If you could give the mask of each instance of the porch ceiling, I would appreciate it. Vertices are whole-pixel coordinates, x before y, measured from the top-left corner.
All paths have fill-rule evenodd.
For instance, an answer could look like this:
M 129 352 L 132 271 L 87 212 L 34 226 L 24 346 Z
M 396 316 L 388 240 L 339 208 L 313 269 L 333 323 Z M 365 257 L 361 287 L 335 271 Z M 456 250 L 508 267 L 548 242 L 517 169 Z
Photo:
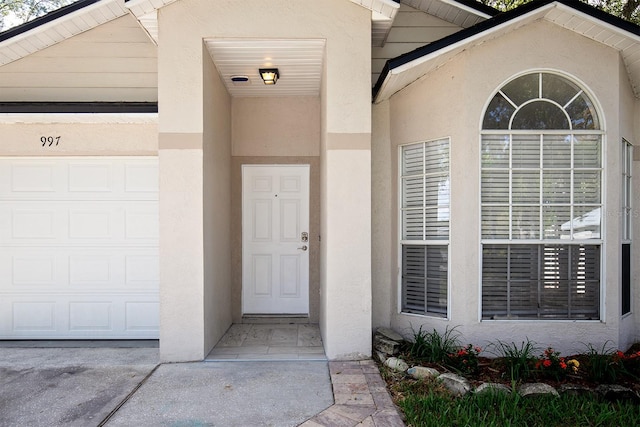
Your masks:
M 325 47 L 325 40 L 319 39 L 205 39 L 205 43 L 214 63 L 230 94 L 235 97 L 249 97 L 314 96 L 319 95 L 323 66 Z M 259 68 L 273 68 L 278 68 L 280 76 L 276 85 L 264 85 L 258 72 Z M 249 78 L 249 83 L 235 85 L 231 80 L 231 76 L 245 76 Z

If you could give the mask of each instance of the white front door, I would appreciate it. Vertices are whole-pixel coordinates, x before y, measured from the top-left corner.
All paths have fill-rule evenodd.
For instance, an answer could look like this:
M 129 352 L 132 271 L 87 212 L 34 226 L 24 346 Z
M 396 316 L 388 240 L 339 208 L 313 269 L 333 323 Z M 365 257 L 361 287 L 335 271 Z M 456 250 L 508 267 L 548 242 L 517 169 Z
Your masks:
M 243 314 L 308 314 L 309 298 L 309 165 L 243 165 L 242 170 L 243 205 L 242 226 L 243 268 L 242 266 L 243 306 Z

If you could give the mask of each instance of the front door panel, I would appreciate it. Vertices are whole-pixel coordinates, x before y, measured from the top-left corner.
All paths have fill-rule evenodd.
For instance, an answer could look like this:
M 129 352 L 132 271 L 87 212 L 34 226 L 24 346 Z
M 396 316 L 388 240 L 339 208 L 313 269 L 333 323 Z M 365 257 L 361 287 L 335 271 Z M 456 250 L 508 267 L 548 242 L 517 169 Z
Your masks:
M 309 298 L 309 243 L 308 238 L 309 216 L 309 165 L 244 165 L 242 170 L 243 188 L 243 215 L 242 222 L 243 268 L 242 272 L 243 294 L 243 314 L 308 314 Z

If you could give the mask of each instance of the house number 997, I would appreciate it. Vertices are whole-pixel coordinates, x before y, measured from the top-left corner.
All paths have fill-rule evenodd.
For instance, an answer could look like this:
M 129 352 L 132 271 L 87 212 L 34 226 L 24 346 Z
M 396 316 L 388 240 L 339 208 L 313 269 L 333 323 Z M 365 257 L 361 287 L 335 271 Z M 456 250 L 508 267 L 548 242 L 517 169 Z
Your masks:
M 61 138 L 61 136 L 42 136 L 40 139 L 43 148 L 44 147 L 58 146 Z

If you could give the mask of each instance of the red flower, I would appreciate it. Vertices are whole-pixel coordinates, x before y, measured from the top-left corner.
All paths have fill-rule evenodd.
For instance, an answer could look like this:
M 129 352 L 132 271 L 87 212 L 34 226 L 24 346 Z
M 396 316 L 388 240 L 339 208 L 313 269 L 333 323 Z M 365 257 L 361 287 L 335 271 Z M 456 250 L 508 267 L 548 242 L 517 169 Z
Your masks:
M 567 364 L 563 361 L 561 361 L 560 364 L 561 369 L 563 369 L 563 370 L 567 368 Z
M 543 362 L 543 366 L 548 368 L 549 367 L 551 366 L 552 362 L 549 360 L 544 360 Z

